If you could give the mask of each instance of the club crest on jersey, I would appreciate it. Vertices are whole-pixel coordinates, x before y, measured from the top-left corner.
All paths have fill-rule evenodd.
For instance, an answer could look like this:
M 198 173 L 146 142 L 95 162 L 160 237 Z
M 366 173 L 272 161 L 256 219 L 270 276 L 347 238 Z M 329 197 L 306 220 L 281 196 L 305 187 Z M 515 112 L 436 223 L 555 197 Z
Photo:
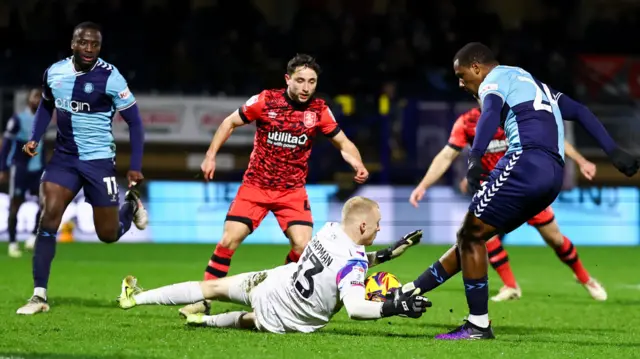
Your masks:
M 84 84 L 84 92 L 88 94 L 92 93 L 94 90 L 94 85 L 92 83 L 88 82 Z
M 310 111 L 305 111 L 304 114 L 304 118 L 303 122 L 306 128 L 312 128 L 315 126 L 317 117 L 315 113 Z

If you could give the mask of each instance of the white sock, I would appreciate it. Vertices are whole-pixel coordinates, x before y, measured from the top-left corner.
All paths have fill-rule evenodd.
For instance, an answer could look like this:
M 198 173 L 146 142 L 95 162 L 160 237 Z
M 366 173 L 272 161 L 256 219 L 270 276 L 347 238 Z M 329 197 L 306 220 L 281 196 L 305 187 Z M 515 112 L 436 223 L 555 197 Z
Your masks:
M 481 328 L 488 328 L 489 326 L 489 319 L 488 314 L 480 315 L 473 315 L 469 314 L 467 318 L 468 321 L 477 326 Z
M 9 249 L 19 249 L 18 242 L 12 242 L 10 243 L 9 244 Z
M 204 322 L 206 326 L 216 327 L 223 328 L 241 328 L 240 323 L 240 318 L 248 312 L 245 311 L 240 311 L 236 312 L 232 312 L 214 315 L 207 316 L 203 316 Z
M 137 305 L 152 304 L 166 305 L 185 304 L 195 303 L 204 300 L 204 297 L 199 282 L 191 281 L 170 285 L 155 289 L 143 292 L 134 296 L 134 299 Z
M 38 296 L 46 300 L 47 298 L 47 289 L 45 288 L 39 287 L 35 287 L 34 290 L 33 294 L 34 296 Z

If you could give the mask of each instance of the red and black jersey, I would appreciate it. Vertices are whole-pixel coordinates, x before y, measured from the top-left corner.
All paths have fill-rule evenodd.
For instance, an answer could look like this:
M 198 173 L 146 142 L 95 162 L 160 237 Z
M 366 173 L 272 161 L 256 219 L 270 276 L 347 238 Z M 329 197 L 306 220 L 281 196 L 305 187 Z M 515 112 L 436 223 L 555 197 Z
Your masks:
M 473 108 L 460 116 L 456 121 L 452 129 L 448 143 L 449 146 L 459 151 L 468 145 L 472 145 L 475 137 L 477 123 L 480 117 L 481 113 L 479 108 Z M 503 157 L 508 148 L 508 144 L 504 130 L 500 127 L 494 136 L 486 150 L 485 154 L 482 158 L 482 163 L 486 170 L 492 170 L 500 159 Z
M 243 182 L 263 189 L 290 189 L 304 186 L 308 172 L 308 162 L 311 152 L 313 139 L 318 131 L 329 137 L 333 137 L 341 131 L 333 115 L 323 99 L 311 98 L 306 104 L 298 103 L 289 98 L 284 89 L 278 90 L 265 90 L 249 99 L 239 110 L 240 116 L 245 123 L 255 122 L 257 129 L 254 140 L 254 147 L 252 151 L 248 168 L 245 172 Z

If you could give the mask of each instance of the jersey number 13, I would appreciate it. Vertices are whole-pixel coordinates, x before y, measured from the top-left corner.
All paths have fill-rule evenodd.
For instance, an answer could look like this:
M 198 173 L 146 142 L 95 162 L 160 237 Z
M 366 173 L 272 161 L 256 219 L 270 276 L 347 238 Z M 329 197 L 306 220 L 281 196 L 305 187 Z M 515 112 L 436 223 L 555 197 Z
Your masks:
M 299 264 L 298 269 L 294 274 L 292 278 L 296 290 L 303 298 L 308 299 L 314 292 L 314 276 L 320 273 L 324 270 L 324 266 L 315 254 L 311 253 L 303 257 Z

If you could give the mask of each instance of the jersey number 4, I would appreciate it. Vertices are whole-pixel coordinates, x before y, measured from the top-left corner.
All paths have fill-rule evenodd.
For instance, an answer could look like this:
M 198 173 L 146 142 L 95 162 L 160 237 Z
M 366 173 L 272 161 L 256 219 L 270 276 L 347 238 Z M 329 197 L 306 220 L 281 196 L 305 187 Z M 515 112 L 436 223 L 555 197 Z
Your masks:
M 531 83 L 535 87 L 536 93 L 533 104 L 534 110 L 538 111 L 541 110 L 553 113 L 552 105 L 557 105 L 556 99 L 552 96 L 550 91 L 547 85 L 541 82 L 542 89 L 533 79 L 526 77 L 522 76 L 518 76 L 518 80 Z M 550 101 L 543 101 L 542 91 Z
M 315 286 L 313 276 L 314 276 L 320 273 L 324 270 L 324 266 L 314 253 L 303 257 L 298 269 L 292 277 L 296 291 L 304 298 L 307 299 L 313 295 Z M 300 279 L 304 278 L 306 282 L 306 286 Z M 302 277 L 299 276 L 302 272 Z

